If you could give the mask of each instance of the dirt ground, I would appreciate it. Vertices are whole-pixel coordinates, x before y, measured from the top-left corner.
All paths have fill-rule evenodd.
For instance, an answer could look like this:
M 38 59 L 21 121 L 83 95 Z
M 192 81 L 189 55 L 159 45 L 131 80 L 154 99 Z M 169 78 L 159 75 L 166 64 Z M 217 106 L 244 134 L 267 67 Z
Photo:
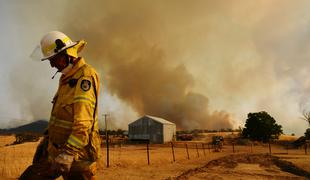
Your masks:
M 171 148 L 155 147 L 151 151 L 151 156 L 155 160 L 151 160 L 151 164 L 147 166 L 146 159 L 141 159 L 137 164 L 133 163 L 125 165 L 124 162 L 112 165 L 108 168 L 104 167 L 102 172 L 101 172 L 103 179 L 164 179 L 168 180 L 175 179 L 241 179 L 247 180 L 252 179 L 305 179 L 310 178 L 310 155 L 304 155 L 304 151 L 296 149 L 288 151 L 277 147 L 272 147 L 275 152 L 271 157 L 268 152 L 269 149 L 265 147 L 252 147 L 252 153 L 250 152 L 251 148 L 245 146 L 235 147 L 235 153 L 233 153 L 230 146 L 225 146 L 222 152 L 214 152 L 206 149 L 204 154 L 202 149 L 199 149 L 200 156 L 198 157 L 197 152 L 195 148 L 189 150 L 190 160 L 187 159 L 185 150 L 180 147 L 176 148 L 176 160 L 174 163 L 171 154 Z M 124 149 L 124 156 L 136 158 L 137 149 L 131 152 Z M 144 165 L 138 164 L 143 162 L 146 164 Z M 289 154 L 285 154 L 285 152 L 289 152 Z
M 173 179 L 280 179 L 278 180 L 287 179 L 303 179 L 310 178 L 310 172 L 300 168 L 289 161 L 285 161 L 275 156 L 271 156 L 268 154 L 255 154 L 244 153 L 240 154 L 234 154 L 222 157 L 215 160 L 210 161 L 205 165 L 201 167 L 189 170 L 178 176 Z
M 149 145 L 149 165 L 147 158 L 147 150 L 146 145 L 112 145 L 110 148 L 110 166 L 106 168 L 106 152 L 104 146 L 102 150 L 102 157 L 99 163 L 98 176 L 99 179 L 123 180 L 135 179 L 133 180 L 156 179 L 172 180 L 175 179 L 268 179 L 304 179 L 309 178 L 310 166 L 310 154 L 305 155 L 304 149 L 286 149 L 280 146 L 272 146 L 272 156 L 269 155 L 269 149 L 268 145 L 245 146 L 237 146 L 225 145 L 221 152 L 213 152 L 205 143 L 203 147 L 202 142 L 187 142 L 188 150 L 188 155 L 186 149 L 185 142 L 181 142 L 175 143 L 172 150 L 171 144 L 161 145 Z M 14 138 L 0 136 L 0 179 L 17 179 L 27 166 L 31 163 L 34 152 L 38 142 L 33 142 L 10 146 L 3 145 L 12 143 Z

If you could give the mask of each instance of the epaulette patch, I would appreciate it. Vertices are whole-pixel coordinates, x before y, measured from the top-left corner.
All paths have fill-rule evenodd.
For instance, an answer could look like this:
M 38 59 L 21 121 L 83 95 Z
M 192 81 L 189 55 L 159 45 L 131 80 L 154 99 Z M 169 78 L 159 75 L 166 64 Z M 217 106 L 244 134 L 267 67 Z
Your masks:
M 88 80 L 84 80 L 86 79 L 82 80 L 81 85 L 81 89 L 84 91 L 88 91 L 89 90 L 91 86 L 91 82 Z

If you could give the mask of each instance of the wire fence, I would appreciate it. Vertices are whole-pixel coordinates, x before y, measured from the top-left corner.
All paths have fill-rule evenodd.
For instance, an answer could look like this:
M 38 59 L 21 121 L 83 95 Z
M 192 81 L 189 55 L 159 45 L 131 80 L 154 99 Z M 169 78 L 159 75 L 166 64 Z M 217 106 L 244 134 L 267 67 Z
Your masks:
M 113 167 L 113 164 L 117 166 L 121 166 L 123 164 L 131 164 L 133 165 L 142 163 L 146 165 L 163 163 L 181 161 L 206 157 L 211 156 L 215 153 L 266 153 L 274 155 L 283 155 L 287 154 L 294 155 L 310 155 L 309 148 L 309 144 L 306 144 L 297 148 L 292 146 L 274 143 L 252 143 L 245 145 L 239 145 L 234 143 L 226 144 L 222 145 L 219 149 L 210 143 L 198 142 L 180 142 L 176 141 L 163 144 L 151 144 L 147 143 L 139 144 L 131 144 L 119 142 L 110 144 L 109 153 L 109 162 Z M 107 159 L 107 153 L 105 144 L 103 144 L 102 153 L 103 159 Z
M 227 143 L 223 145 L 219 152 L 216 152 L 214 146 L 207 142 L 198 142 L 193 141 L 189 142 L 176 141 L 163 144 L 150 144 L 146 143 L 142 144 L 131 144 L 121 141 L 111 142 L 109 152 L 110 152 L 109 161 L 111 167 L 116 168 L 120 167 L 125 168 L 132 166 L 139 168 L 150 165 L 159 166 L 163 164 L 171 163 L 173 165 L 179 162 L 185 164 L 188 162 L 199 160 L 207 160 L 233 153 L 269 153 L 273 155 L 290 155 L 304 157 L 310 155 L 309 148 L 309 144 L 306 144 L 297 148 L 285 144 L 271 143 L 273 144 L 251 143 L 246 145 L 242 145 L 231 143 Z M 31 143 L 26 143 L 17 145 L 0 147 L 0 177 L 16 178 L 30 165 L 38 142 Z M 107 158 L 105 144 L 102 144 L 100 166 L 100 168 L 106 168 Z

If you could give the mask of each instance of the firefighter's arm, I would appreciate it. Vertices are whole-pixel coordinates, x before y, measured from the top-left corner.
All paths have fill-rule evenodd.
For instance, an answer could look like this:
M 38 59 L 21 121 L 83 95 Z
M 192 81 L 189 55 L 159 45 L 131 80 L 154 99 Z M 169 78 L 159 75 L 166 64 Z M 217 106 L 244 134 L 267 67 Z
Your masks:
M 56 171 L 65 172 L 69 172 L 73 161 L 76 156 L 82 149 L 84 147 L 88 144 L 89 140 L 89 134 L 91 130 L 93 122 L 94 113 L 96 104 L 95 85 L 94 81 L 92 81 L 92 77 L 83 77 L 78 80 L 76 87 L 73 102 L 73 116 L 74 120 L 73 122 L 72 131 L 66 143 L 62 153 L 55 158 L 55 162 L 52 168 Z
M 91 130 L 93 122 L 94 113 L 96 104 L 95 84 L 91 77 L 83 77 L 78 80 L 76 87 L 73 103 L 73 108 L 74 120 L 72 130 L 72 132 L 69 137 L 65 149 L 66 153 L 74 155 L 89 143 L 89 134 Z

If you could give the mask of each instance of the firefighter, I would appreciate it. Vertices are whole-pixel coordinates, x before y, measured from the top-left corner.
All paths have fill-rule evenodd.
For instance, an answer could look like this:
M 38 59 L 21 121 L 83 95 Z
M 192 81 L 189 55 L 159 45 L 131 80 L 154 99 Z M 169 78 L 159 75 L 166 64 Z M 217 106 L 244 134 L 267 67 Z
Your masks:
M 32 165 L 27 168 L 19 179 L 55 179 L 62 175 L 64 179 L 96 179 L 97 162 L 99 157 L 100 140 L 97 115 L 97 111 L 99 90 L 99 77 L 95 70 L 85 62 L 84 58 L 78 56 L 78 52 L 82 50 L 86 43 L 84 40 L 74 42 L 68 36 L 61 32 L 57 31 L 53 31 L 46 34 L 42 39 L 40 44 L 43 56 L 42 60 L 49 60 L 51 67 L 57 68 L 57 72 L 63 73 L 60 78 L 58 90 L 52 101 L 53 105 L 47 131 L 42 141 L 37 148 Z

